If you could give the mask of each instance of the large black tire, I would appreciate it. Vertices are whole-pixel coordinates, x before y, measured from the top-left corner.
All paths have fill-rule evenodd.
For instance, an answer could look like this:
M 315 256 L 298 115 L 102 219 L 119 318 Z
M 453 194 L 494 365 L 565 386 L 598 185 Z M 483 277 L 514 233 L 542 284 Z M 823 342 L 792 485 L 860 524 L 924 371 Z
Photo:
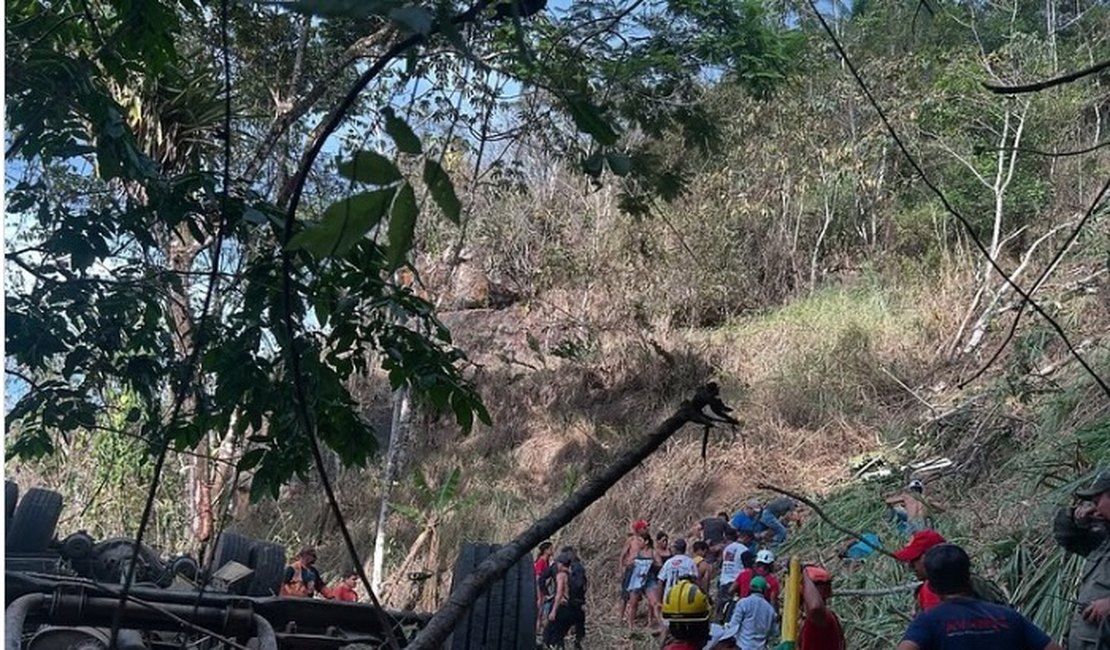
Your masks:
M 10 529 L 11 519 L 17 504 L 19 490 L 18 486 L 15 482 L 5 480 L 5 489 L 4 498 L 5 514 L 6 530 Z
M 247 567 L 251 567 L 251 552 L 254 542 L 248 537 L 227 531 L 222 531 L 220 535 L 212 555 L 212 561 L 208 568 L 210 576 L 228 562 L 236 562 Z M 240 584 L 231 591 L 240 595 L 245 593 L 248 585 Z
M 530 556 L 525 556 L 472 605 L 455 629 L 447 647 L 451 650 L 521 650 L 535 648 L 535 626 L 536 620 L 535 587 L 532 560 Z M 455 567 L 453 579 L 453 588 L 457 587 L 467 575 L 491 554 L 498 550 L 499 546 L 486 544 L 464 544 Z
M 40 553 L 46 550 L 54 538 L 56 527 L 62 511 L 62 497 L 58 492 L 36 488 L 32 488 L 18 501 L 8 526 L 6 538 L 6 553 Z
M 273 596 L 278 595 L 283 581 L 286 564 L 285 549 L 282 545 L 261 541 L 256 541 L 250 551 L 250 567 L 255 571 L 247 590 L 247 596 Z

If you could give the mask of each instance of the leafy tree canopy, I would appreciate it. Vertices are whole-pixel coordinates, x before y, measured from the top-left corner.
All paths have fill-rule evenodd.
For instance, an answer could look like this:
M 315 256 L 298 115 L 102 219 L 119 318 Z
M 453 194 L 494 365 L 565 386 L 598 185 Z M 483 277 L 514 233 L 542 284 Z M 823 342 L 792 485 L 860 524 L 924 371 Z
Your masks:
M 383 370 L 392 388 L 409 387 L 425 409 L 451 414 L 464 432 L 490 416 L 462 373 L 466 359 L 428 302 L 400 279 L 414 254 L 416 224 L 433 212 L 453 227 L 466 219 L 466 197 L 455 189 L 462 169 L 448 154 L 478 150 L 469 165 L 477 172 L 497 166 L 512 146 L 493 136 L 494 127 L 542 142 L 550 154 L 580 161 L 585 174 L 627 176 L 628 209 L 641 212 L 653 195 L 673 200 L 684 190 L 683 171 L 650 152 L 650 139 L 678 133 L 685 147 L 714 151 L 717 118 L 701 101 L 708 85 L 728 82 L 763 98 L 791 73 L 800 41 L 756 0 L 686 0 L 666 2 L 591 0 L 557 10 L 523 0 L 520 4 L 325 0 L 254 4 L 182 0 L 10 0 L 6 6 L 8 212 L 7 372 L 16 379 L 18 398 L 8 415 L 9 451 L 16 459 L 46 455 L 74 432 L 122 425 L 149 443 L 149 450 L 187 450 L 228 435 L 241 450 L 238 469 L 254 473 L 252 496 L 263 497 L 311 467 L 314 435 L 350 464 L 365 465 L 377 438 L 347 389 L 351 376 Z M 481 159 L 487 148 L 500 154 L 494 164 Z

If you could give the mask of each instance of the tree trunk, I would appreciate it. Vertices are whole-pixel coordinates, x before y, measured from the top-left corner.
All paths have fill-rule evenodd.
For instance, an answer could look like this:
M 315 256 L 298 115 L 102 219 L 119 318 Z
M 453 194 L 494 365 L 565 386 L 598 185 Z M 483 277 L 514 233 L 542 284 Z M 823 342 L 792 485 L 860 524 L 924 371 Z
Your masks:
M 411 416 L 410 392 L 407 386 L 394 392 L 394 398 L 390 437 L 387 451 L 381 498 L 376 528 L 371 571 L 373 589 L 376 593 L 380 590 L 383 578 L 386 527 L 390 506 L 390 497 L 403 461 L 403 449 L 407 441 Z
M 689 422 L 706 424 L 709 420 L 702 410 L 707 405 L 719 411 L 722 406 L 719 401 L 717 385 L 711 383 L 699 389 L 691 400 L 684 401 L 678 410 L 638 444 L 621 455 L 608 467 L 564 500 L 564 502 L 486 559 L 455 587 L 444 606 L 438 610 L 407 648 L 411 650 L 438 650 L 472 604 L 523 557 L 540 543 L 554 534 L 601 497 L 624 476 L 639 465 Z

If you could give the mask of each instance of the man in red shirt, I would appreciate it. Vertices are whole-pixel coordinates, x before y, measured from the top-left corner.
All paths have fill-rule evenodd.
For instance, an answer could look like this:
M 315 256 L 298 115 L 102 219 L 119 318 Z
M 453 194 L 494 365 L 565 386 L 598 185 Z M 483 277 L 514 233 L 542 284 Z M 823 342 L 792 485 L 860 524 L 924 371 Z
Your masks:
M 357 573 L 350 572 L 333 588 L 327 588 L 322 592 L 327 599 L 349 602 L 358 602 L 359 598 L 358 593 L 356 590 L 359 580 Z
M 837 616 L 826 605 L 832 594 L 832 578 L 828 571 L 822 567 L 814 565 L 807 565 L 802 572 L 802 593 L 805 615 L 799 635 L 798 650 L 846 650 L 843 628 Z
M 940 604 L 941 598 L 933 591 L 928 582 L 924 562 L 925 553 L 933 547 L 946 543 L 946 539 L 933 529 L 925 529 L 914 533 L 906 546 L 894 553 L 898 560 L 911 566 L 918 578 L 924 582 L 915 592 L 916 605 L 915 614 L 920 613 Z
M 750 586 L 751 580 L 756 576 L 761 576 L 767 581 L 769 588 L 764 594 L 767 600 L 778 610 L 778 597 L 780 589 L 779 580 L 773 575 L 774 563 L 774 553 L 766 548 L 757 552 L 754 566 L 740 572 L 735 582 L 735 589 L 741 599 L 751 594 Z

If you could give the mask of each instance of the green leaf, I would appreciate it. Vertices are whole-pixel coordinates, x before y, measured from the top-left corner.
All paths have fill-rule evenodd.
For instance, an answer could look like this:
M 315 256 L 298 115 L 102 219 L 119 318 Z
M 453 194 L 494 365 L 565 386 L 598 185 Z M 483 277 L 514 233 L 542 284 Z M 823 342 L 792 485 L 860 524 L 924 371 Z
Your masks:
M 571 116 L 579 130 L 592 136 L 600 145 L 611 146 L 617 142 L 618 136 L 606 119 L 602 115 L 601 110 L 586 98 L 579 96 L 571 96 L 565 100 Z
M 394 503 L 390 503 L 389 507 L 414 523 L 420 523 L 424 518 L 421 512 L 413 507 Z
M 583 169 L 586 174 L 593 178 L 599 178 L 603 169 L 604 159 L 600 152 L 595 152 L 585 159 L 582 164 Z
M 421 499 L 425 501 L 430 501 L 431 494 L 431 490 L 428 484 L 425 476 L 421 468 L 417 467 L 414 471 L 414 483 Z
M 612 152 L 606 155 L 606 161 L 610 170 L 616 175 L 622 177 L 627 175 L 631 172 L 632 166 L 632 161 L 626 154 Z
M 409 125 L 402 119 L 396 116 L 392 108 L 387 106 L 381 110 L 385 118 L 385 129 L 401 152 L 416 155 L 423 153 L 421 142 Z
M 458 224 L 460 220 L 461 203 L 457 197 L 450 177 L 438 162 L 428 159 L 424 163 L 423 179 L 433 198 L 444 214 L 452 223 Z
M 265 449 L 254 449 L 247 452 L 238 462 L 236 467 L 237 471 L 249 471 L 258 465 L 262 460 L 265 453 Z
M 426 36 L 430 33 L 433 23 L 433 17 L 429 11 L 419 6 L 407 6 L 393 9 L 388 14 L 390 19 L 396 23 L 408 29 L 412 32 Z
M 344 177 L 353 181 L 378 185 L 387 185 L 402 180 L 403 176 L 394 163 L 384 156 L 376 152 L 370 151 L 358 151 L 351 161 L 343 162 L 338 165 L 338 171 Z
M 394 187 L 371 192 L 361 193 L 337 202 L 325 210 L 321 220 L 308 226 L 292 238 L 287 248 L 291 250 L 305 249 L 318 258 L 345 255 L 368 231 L 379 223 L 388 209 L 395 192 Z
M 410 184 L 404 183 L 393 204 L 388 231 L 388 239 L 387 258 L 389 270 L 395 270 L 405 263 L 407 255 L 413 244 L 418 209 L 414 192 Z
M 459 485 L 461 477 L 461 467 L 455 467 L 452 471 L 446 478 L 441 486 L 437 496 L 436 505 L 437 510 L 441 509 L 454 499 L 458 493 Z

